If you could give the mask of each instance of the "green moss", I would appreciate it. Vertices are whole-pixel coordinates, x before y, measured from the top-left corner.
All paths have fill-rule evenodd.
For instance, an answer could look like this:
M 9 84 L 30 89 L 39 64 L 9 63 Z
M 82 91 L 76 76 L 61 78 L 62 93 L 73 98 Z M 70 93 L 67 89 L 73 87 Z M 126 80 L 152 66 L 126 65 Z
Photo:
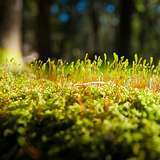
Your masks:
M 142 62 L 135 55 L 135 61 L 130 67 L 127 60 L 123 62 L 122 58 L 118 58 L 114 53 L 115 58 L 113 62 L 105 62 L 105 68 L 101 67 L 102 61 L 98 58 L 92 62 L 86 58 L 84 62 L 79 60 L 75 63 L 68 64 L 64 63 L 60 59 L 57 65 L 50 61 L 45 64 L 36 61 L 27 64 L 31 70 L 22 70 L 16 73 L 12 71 L 9 64 L 0 68 L 1 77 L 0 80 L 0 157 L 5 160 L 12 158 L 17 159 L 47 159 L 51 160 L 54 159 L 60 160 L 64 159 L 68 160 L 77 159 L 101 160 L 105 159 L 120 160 L 129 159 L 146 160 L 144 159 L 155 160 L 160 159 L 160 110 L 160 90 L 159 85 L 160 79 L 159 75 L 160 65 L 153 67 L 151 63 Z M 152 77 L 152 88 L 149 84 Z M 103 80 L 103 83 L 98 82 L 99 79 Z M 91 76 L 90 80 L 87 76 Z

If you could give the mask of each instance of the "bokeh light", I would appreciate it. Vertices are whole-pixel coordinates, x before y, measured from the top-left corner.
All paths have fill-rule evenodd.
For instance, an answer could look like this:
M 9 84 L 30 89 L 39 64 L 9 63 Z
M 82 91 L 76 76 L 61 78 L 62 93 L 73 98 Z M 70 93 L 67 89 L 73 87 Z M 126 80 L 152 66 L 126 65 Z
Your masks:
M 66 23 L 69 19 L 69 14 L 65 12 L 63 14 L 62 12 L 59 16 L 59 20 L 63 23 Z
M 76 7 L 78 11 L 83 11 L 84 10 L 86 6 L 86 2 L 85 1 L 81 1 L 77 3 Z
M 160 6 L 158 6 L 157 9 L 158 13 L 160 13 Z
M 113 5 L 108 5 L 107 8 L 106 8 L 109 13 L 111 13 L 115 11 L 115 6 Z
M 51 8 L 51 12 L 54 13 L 58 13 L 59 9 L 57 5 L 52 5 Z
M 111 22 L 113 26 L 117 26 L 119 23 L 119 19 L 117 18 L 113 18 L 112 22 Z

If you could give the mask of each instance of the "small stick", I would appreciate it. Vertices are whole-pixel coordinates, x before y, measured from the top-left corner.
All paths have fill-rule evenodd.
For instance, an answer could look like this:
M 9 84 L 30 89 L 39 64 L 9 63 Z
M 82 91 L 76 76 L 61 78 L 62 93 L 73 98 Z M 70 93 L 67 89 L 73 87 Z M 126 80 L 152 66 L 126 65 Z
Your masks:
M 102 81 L 94 81 L 94 82 L 80 83 L 73 84 L 76 86 L 80 86 L 93 85 L 104 85 L 106 83 Z

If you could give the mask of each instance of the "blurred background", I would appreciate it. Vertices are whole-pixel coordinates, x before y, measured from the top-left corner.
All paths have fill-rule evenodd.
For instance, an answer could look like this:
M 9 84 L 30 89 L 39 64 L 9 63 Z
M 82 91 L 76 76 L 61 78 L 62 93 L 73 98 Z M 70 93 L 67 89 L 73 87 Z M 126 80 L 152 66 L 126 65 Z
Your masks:
M 111 57 L 114 51 L 120 56 L 125 56 L 125 58 L 133 59 L 133 55 L 137 53 L 140 56 L 142 56 L 147 59 L 152 55 L 157 63 L 160 56 L 160 0 L 2 0 L 0 2 L 0 62 L 4 62 L 6 58 L 14 58 L 19 63 L 25 63 L 29 60 L 31 60 L 35 57 L 44 61 L 46 61 L 49 57 L 52 59 L 57 59 L 61 58 L 68 61 L 75 60 L 79 58 L 84 58 L 85 54 L 88 53 L 91 59 L 96 55 L 103 56 L 104 53 Z

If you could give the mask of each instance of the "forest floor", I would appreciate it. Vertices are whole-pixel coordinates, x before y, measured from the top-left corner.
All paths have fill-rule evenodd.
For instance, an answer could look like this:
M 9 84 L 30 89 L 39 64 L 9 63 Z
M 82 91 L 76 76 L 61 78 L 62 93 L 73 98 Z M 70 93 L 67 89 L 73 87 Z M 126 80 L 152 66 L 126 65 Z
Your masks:
M 136 55 L 133 64 L 129 65 L 128 60 L 124 61 L 123 57 L 119 59 L 115 53 L 113 62 L 108 62 L 105 54 L 103 60 L 96 56 L 94 61 L 87 59 L 87 54 L 84 60 L 78 60 L 69 64 L 60 60 L 56 64 L 49 59 L 45 64 L 40 61 L 31 62 L 21 71 L 15 72 L 11 69 L 10 64 L 0 67 L 0 156 L 2 160 L 7 160 L 12 159 L 18 160 L 22 159 L 27 160 L 31 159 L 66 160 L 78 159 L 107 160 L 155 160 L 160 159 L 160 67 L 160 63 L 156 66 L 153 65 L 153 58 L 151 57 L 148 63 L 140 58 Z

